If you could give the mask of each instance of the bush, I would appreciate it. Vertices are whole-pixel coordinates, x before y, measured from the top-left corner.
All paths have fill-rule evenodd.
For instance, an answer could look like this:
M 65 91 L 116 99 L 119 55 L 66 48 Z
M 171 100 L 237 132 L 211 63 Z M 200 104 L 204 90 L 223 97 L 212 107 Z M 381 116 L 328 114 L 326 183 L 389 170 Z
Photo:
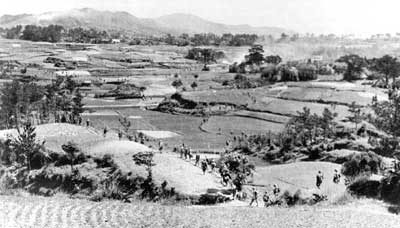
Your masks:
M 246 68 L 246 64 L 242 62 L 242 63 L 239 64 L 236 62 L 234 63 L 233 64 L 229 66 L 229 73 L 246 73 L 245 66 Z
M 116 164 L 111 155 L 107 154 L 100 158 L 95 158 L 94 160 L 97 165 L 98 168 L 112 168 L 113 172 L 114 171 L 118 169 L 118 165 Z
M 400 174 L 398 173 L 393 173 L 383 179 L 381 189 L 381 195 L 382 199 L 388 202 L 396 204 L 400 204 Z
M 236 74 L 234 78 L 234 80 L 239 81 L 245 81 L 249 79 L 245 76 L 241 74 Z
M 183 84 L 181 80 L 179 79 L 177 79 L 173 81 L 171 85 L 176 88 L 183 86 Z
M 376 197 L 379 195 L 380 187 L 380 182 L 376 180 L 371 180 L 368 175 L 362 175 L 357 177 L 352 181 L 348 187 L 348 190 L 353 194 L 365 196 L 370 197 Z
M 346 176 L 351 177 L 355 177 L 363 173 L 377 173 L 380 171 L 380 167 L 382 167 L 382 159 L 376 154 L 372 152 L 364 152 L 362 153 L 356 154 L 348 161 L 344 163 L 342 169 L 342 173 Z
M 278 68 L 274 65 L 268 65 L 262 69 L 261 78 L 262 79 L 266 80 L 270 82 L 277 82 L 278 80 L 278 76 L 279 72 Z

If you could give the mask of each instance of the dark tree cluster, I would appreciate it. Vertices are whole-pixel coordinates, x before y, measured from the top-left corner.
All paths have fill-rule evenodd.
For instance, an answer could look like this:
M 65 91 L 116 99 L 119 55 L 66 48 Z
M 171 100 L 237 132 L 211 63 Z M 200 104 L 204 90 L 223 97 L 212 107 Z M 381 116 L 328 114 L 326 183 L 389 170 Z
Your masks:
M 209 48 L 193 48 L 189 50 L 187 55 L 186 58 L 189 59 L 195 60 L 201 62 L 205 64 L 208 64 L 218 62 L 216 61 L 225 57 L 225 55 L 223 51 L 217 51 L 213 49 Z
M 66 31 L 64 35 L 65 39 L 65 41 L 71 42 L 84 43 L 110 43 L 111 41 L 111 36 L 105 31 L 100 31 L 92 28 L 90 29 L 86 29 L 79 27 L 77 28 L 73 28 Z
M 24 26 L 18 25 L 11 28 L 5 29 L 4 36 L 8 39 L 19 39 L 32 41 L 57 42 L 64 41 L 68 42 L 85 43 L 111 43 L 113 37 L 117 37 L 118 38 L 122 36 L 122 34 L 116 33 L 110 34 L 105 31 L 100 31 L 92 28 L 90 29 L 85 29 L 80 27 L 76 28 L 66 29 L 62 26 L 58 25 L 41 26 L 33 25 L 28 25 Z
M 194 46 L 251 46 L 260 38 L 254 34 L 224 34 L 220 36 L 210 33 L 204 33 L 202 34 L 195 34 L 191 36 L 187 34 L 182 34 L 179 36 L 175 36 L 168 34 L 160 39 L 159 41 L 170 45 L 185 46 L 191 45 Z
M 56 25 L 51 25 L 44 27 L 33 25 L 26 25 L 23 30 L 22 32 L 22 36 L 20 38 L 24 40 L 36 41 L 57 42 L 61 41 L 62 35 L 64 29 L 62 26 Z

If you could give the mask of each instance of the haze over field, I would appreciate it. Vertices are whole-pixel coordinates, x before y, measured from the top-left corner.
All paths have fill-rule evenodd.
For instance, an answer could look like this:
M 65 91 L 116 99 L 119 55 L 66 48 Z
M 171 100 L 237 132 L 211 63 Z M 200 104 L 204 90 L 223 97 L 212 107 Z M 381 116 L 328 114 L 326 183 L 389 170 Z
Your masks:
M 296 0 L 284 0 L 280 1 L 264 0 L 254 0 L 246 2 L 239 0 L 221 0 L 215 1 L 209 0 L 197 1 L 175 0 L 168 1 L 168 5 L 162 0 L 116 0 L 112 1 L 84 0 L 59 1 L 49 0 L 28 1 L 24 0 L 15 0 L 1 6 L 0 15 L 29 13 L 36 14 L 51 11 L 63 11 L 75 8 L 82 8 L 87 7 L 101 10 L 120 11 L 126 11 L 140 18 L 153 18 L 176 13 L 193 14 L 211 21 L 227 24 L 248 24 L 254 26 L 266 26 L 281 27 L 303 33 L 324 33 L 368 35 L 379 33 L 395 33 L 400 32 L 397 25 L 400 19 L 400 15 L 396 12 L 400 4 L 397 0 L 386 0 L 382 1 L 374 0 L 338 0 L 334 1 L 326 0 L 310 0 L 306 1 Z

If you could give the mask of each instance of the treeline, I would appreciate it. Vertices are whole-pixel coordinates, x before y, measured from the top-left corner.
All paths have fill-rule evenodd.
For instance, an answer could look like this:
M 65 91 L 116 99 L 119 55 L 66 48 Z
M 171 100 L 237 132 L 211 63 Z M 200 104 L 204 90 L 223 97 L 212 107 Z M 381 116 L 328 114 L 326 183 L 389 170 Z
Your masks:
M 111 43 L 113 38 L 121 36 L 121 33 L 110 34 L 105 31 L 101 31 L 94 29 L 74 28 L 70 29 L 66 29 L 62 26 L 58 25 L 41 26 L 31 25 L 22 26 L 18 25 L 11 28 L 6 29 L 2 29 L 2 33 L 4 38 L 11 39 L 19 39 L 33 41 L 53 42 L 52 43 L 63 41 L 67 42 L 88 43 Z
M 255 34 L 224 34 L 220 36 L 210 33 L 205 33 L 203 34 L 194 34 L 192 37 L 188 34 L 183 34 L 179 36 L 174 36 L 169 34 L 161 38 L 161 42 L 169 45 L 186 46 L 190 46 L 188 45 L 195 46 L 251 46 L 260 38 Z
M 113 39 L 120 39 L 121 42 L 127 42 L 131 45 L 164 45 L 162 44 L 181 46 L 251 46 L 260 38 L 255 34 L 224 34 L 221 36 L 215 34 L 209 33 L 189 35 L 190 34 L 183 34 L 176 36 L 169 34 L 158 37 L 154 36 L 134 37 L 130 37 L 120 32 L 115 32 L 109 33 L 106 31 L 102 31 L 91 28 L 92 29 L 85 29 L 80 27 L 76 28 L 67 29 L 59 25 L 40 26 L 32 25 L 28 25 L 24 26 L 18 25 L 12 28 L 0 29 L 2 36 L 8 39 L 20 39 L 34 41 L 57 42 L 63 41 L 67 42 L 90 43 L 111 43 Z
M 16 26 L 8 29 L 5 29 L 5 38 L 10 39 L 18 39 L 34 41 L 35 41 L 57 42 L 61 41 L 62 35 L 64 31 L 64 27 L 57 25 L 51 25 L 44 27 L 33 25 L 27 25 L 23 28 L 20 24 Z

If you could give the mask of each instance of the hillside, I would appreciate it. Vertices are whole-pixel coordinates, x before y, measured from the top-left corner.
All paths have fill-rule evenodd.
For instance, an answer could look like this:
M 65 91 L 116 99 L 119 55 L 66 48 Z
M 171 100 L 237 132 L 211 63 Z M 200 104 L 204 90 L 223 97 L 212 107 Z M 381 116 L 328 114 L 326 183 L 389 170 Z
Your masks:
M 102 11 L 86 8 L 81 9 L 75 9 L 67 11 L 57 12 L 48 12 L 35 15 L 31 14 L 11 15 L 4 15 L 0 17 L 0 27 L 12 27 L 21 24 L 21 25 L 32 24 L 44 26 L 52 24 L 58 24 L 67 28 L 76 27 L 93 28 L 111 31 L 124 31 L 131 33 L 150 35 L 158 35 L 170 33 L 174 34 L 189 33 L 214 33 L 216 34 L 231 33 L 235 34 L 240 33 L 253 33 L 261 35 L 272 35 L 277 36 L 284 32 L 291 33 L 291 32 L 281 28 L 271 27 L 254 27 L 247 25 L 228 25 L 212 22 L 193 15 L 185 14 L 173 14 L 153 19 L 149 18 L 139 18 L 127 12 L 120 12 Z
M 229 33 L 238 34 L 242 33 L 253 34 L 270 34 L 274 36 L 279 36 L 282 32 L 289 33 L 293 32 L 280 28 L 274 27 L 254 27 L 247 25 L 228 25 L 219 23 L 215 23 L 190 14 L 181 14 L 177 13 L 164 16 L 155 19 L 162 27 L 179 30 L 179 31 L 191 34 L 192 33 L 213 33 L 218 34 Z

